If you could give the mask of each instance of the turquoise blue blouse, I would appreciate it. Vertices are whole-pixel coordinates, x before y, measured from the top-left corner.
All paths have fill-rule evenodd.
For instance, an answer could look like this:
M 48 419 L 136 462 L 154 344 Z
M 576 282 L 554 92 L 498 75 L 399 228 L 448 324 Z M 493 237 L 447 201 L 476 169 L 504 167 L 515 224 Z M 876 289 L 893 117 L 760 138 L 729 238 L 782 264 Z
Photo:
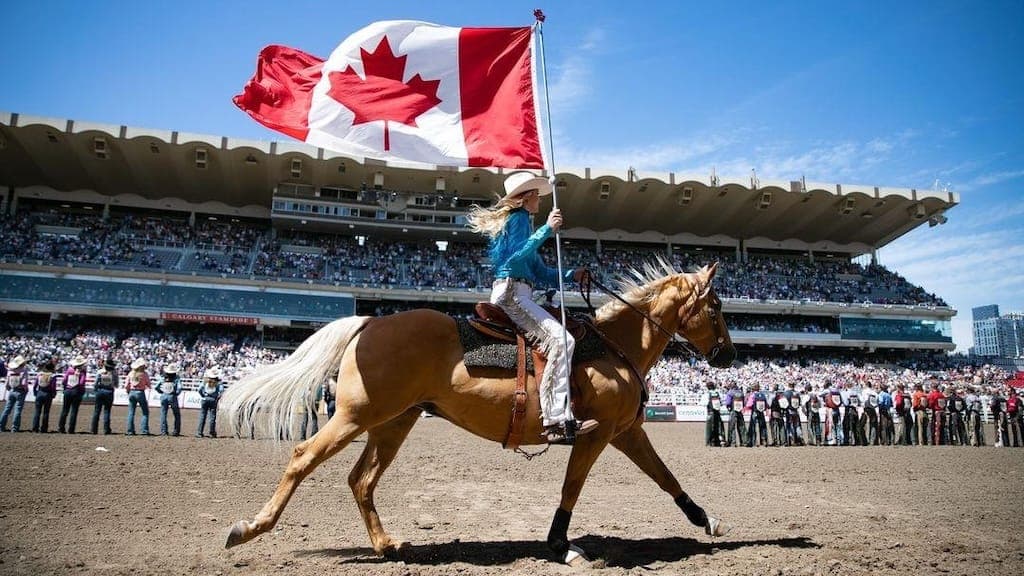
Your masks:
M 554 232 L 546 223 L 533 232 L 529 212 L 522 208 L 511 210 L 502 232 L 491 240 L 489 251 L 496 279 L 511 278 L 527 281 L 535 286 L 557 286 L 558 282 L 557 269 L 546 266 L 537 251 Z M 572 280 L 573 270 L 567 269 L 564 274 L 565 280 Z

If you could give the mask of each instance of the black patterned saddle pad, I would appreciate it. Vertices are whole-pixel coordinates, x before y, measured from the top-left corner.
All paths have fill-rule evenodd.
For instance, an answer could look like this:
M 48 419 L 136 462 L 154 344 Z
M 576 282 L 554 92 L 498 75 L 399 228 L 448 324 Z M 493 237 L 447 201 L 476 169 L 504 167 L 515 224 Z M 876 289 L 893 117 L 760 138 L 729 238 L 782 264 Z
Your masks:
M 464 351 L 464 362 L 467 367 L 490 367 L 516 371 L 516 345 L 484 334 L 475 329 L 464 318 L 455 318 L 460 341 Z M 577 340 L 574 351 L 573 364 L 585 363 L 605 356 L 607 352 L 604 342 L 593 330 L 588 329 L 583 338 Z M 532 354 L 527 354 L 527 370 L 533 372 Z

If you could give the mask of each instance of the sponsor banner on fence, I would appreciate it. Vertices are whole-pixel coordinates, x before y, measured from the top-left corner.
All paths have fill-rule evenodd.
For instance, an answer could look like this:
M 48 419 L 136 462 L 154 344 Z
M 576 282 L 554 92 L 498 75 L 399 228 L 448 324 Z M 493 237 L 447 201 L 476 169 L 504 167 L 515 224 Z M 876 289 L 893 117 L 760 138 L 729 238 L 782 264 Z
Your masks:
M 676 421 L 676 406 L 672 405 L 649 405 L 645 407 L 645 421 Z
M 685 405 L 676 406 L 676 420 L 686 422 L 702 422 L 706 421 L 707 415 L 707 410 L 705 406 Z
M 216 324 L 255 325 L 259 324 L 259 318 L 211 314 L 207 314 L 170 312 L 160 312 L 160 318 L 164 320 L 188 322 L 198 322 Z

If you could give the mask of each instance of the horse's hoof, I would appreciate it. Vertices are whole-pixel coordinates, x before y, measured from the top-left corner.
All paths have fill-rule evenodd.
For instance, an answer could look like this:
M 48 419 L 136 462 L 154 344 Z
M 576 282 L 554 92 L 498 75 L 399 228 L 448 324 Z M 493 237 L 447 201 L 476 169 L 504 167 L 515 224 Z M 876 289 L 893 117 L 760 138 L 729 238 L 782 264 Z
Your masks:
M 570 544 L 569 549 L 565 554 L 564 563 L 572 567 L 577 568 L 587 566 L 591 563 L 590 559 L 586 556 L 584 551 L 575 545 Z
M 377 552 L 382 557 L 388 560 L 396 560 L 400 559 L 402 551 L 408 547 L 408 544 L 404 542 L 389 540 L 390 541 Z
M 229 549 L 247 541 L 246 534 L 248 527 L 246 521 L 240 520 L 233 525 L 229 533 L 225 546 L 226 549 Z
M 726 535 L 731 530 L 731 526 L 728 525 L 716 518 L 708 516 L 707 523 L 705 526 L 705 533 L 712 537 L 720 537 Z

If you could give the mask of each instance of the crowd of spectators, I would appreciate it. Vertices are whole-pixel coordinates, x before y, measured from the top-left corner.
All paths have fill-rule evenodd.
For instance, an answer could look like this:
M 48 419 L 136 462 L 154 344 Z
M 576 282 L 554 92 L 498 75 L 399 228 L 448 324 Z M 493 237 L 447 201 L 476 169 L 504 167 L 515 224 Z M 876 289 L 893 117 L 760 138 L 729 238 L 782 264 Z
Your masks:
M 791 390 L 802 405 L 840 389 L 845 398 L 888 390 L 939 390 L 951 398 L 977 394 L 986 405 L 998 406 L 1011 374 L 999 367 L 978 363 L 975 359 L 935 353 L 896 351 L 867 355 L 855 350 L 844 352 L 773 352 L 760 349 L 741 349 L 739 360 L 729 369 L 713 369 L 702 359 L 678 354 L 672 349 L 647 374 L 651 405 L 711 406 L 708 390 L 737 391 L 749 400 L 763 390 L 768 401 L 782 397 L 782 391 Z M 83 359 L 91 375 L 104 366 L 126 375 L 138 359 L 145 359 L 153 375 L 172 365 L 181 379 L 198 381 L 213 368 L 228 386 L 264 365 L 282 360 L 286 352 L 263 347 L 261 333 L 250 327 L 189 324 L 157 325 L 143 321 L 100 319 L 57 321 L 30 316 L 0 324 L 0 357 L 8 361 L 23 356 L 33 372 L 51 360 L 60 374 L 76 359 Z M 896 441 L 894 434 L 882 435 L 877 422 L 862 421 L 853 432 L 825 424 L 825 443 L 883 443 Z M 965 435 L 951 428 L 936 428 L 928 440 L 914 440 L 900 427 L 905 443 L 967 443 Z M 1011 401 L 1010 418 L 1001 420 L 996 407 L 997 436 L 1005 445 L 1018 445 L 1012 426 L 1019 414 Z M 780 419 L 771 428 L 770 443 L 801 443 L 812 434 L 785 432 Z M 296 343 L 304 337 L 300 331 L 285 329 L 269 338 Z M 844 407 L 843 426 L 854 410 L 881 415 L 882 407 Z M 719 426 L 707 440 L 715 445 L 724 444 L 724 427 Z M 396 311 L 397 304 L 377 303 L 377 315 Z M 792 412 L 797 423 L 801 414 Z M 781 411 L 772 405 L 771 414 Z M 822 435 L 816 432 L 820 445 Z
M 443 251 L 435 241 L 395 241 L 376 238 L 282 230 L 274 232 L 269 223 L 226 221 L 197 216 L 194 225 L 181 216 L 151 214 L 114 213 L 105 218 L 98 214 L 67 213 L 51 210 L 23 211 L 0 218 L 0 258 L 61 264 L 120 266 L 171 271 L 191 270 L 222 274 L 368 286 L 462 290 L 483 290 L 489 288 L 488 262 L 484 243 L 446 241 Z M 720 263 L 716 284 L 719 295 L 726 298 L 945 306 L 945 302 L 878 264 L 863 265 L 843 260 L 774 255 L 750 254 L 744 262 L 736 262 L 735 252 L 674 250 L 668 259 L 678 269 L 684 270 L 716 260 Z M 588 266 L 606 285 L 642 260 L 665 254 L 664 246 L 606 243 L 599 252 L 593 243 L 574 241 L 563 245 L 563 260 L 566 267 Z M 551 263 L 554 249 L 549 246 L 542 251 Z
M 53 328 L 31 323 L 21 323 L 3 326 L 0 338 L 0 357 L 7 359 L 22 355 L 34 366 L 40 366 L 50 359 L 57 359 L 58 366 L 80 356 L 85 358 L 89 366 L 97 368 L 111 360 L 121 373 L 127 372 L 132 361 L 138 358 L 146 358 L 157 374 L 164 366 L 178 364 L 181 378 L 200 378 L 207 368 L 218 367 L 226 381 L 234 381 L 260 365 L 277 361 L 285 356 L 283 352 L 268 349 L 261 346 L 258 332 L 253 329 L 188 325 L 158 327 L 141 322 L 98 321 Z
M 43 320 L 0 324 L 0 357 L 24 356 L 34 363 L 52 357 L 68 359 L 81 354 L 97 367 L 109 358 L 125 369 L 137 357 L 147 357 L 155 370 L 172 363 L 180 365 L 182 377 L 199 377 L 209 366 L 219 366 L 227 382 L 261 364 L 281 359 L 283 353 L 261 347 L 260 333 L 251 327 L 216 326 L 187 324 L 158 326 L 142 321 L 96 319 L 49 326 Z M 1011 375 L 1001 368 L 942 353 L 876 353 L 866 356 L 860 351 L 834 352 L 824 355 L 810 351 L 768 352 L 741 348 L 741 357 L 731 369 L 712 369 L 705 361 L 683 355 L 666 355 L 649 371 L 648 382 L 651 394 L 693 395 L 702 393 L 709 382 L 725 390 L 734 383 L 759 383 L 763 388 L 794 383 L 800 388 L 824 388 L 836 382 L 869 382 L 894 388 L 898 383 L 910 386 L 932 379 L 948 382 L 988 385 L 1004 383 Z M 401 311 L 404 304 L 396 302 L 377 302 L 374 314 L 385 314 Z
M 793 382 L 799 390 L 821 390 L 835 384 L 872 382 L 876 385 L 888 385 L 893 391 L 898 383 L 910 387 L 932 380 L 948 383 L 989 387 L 1001 387 L 1012 375 L 1000 367 L 977 363 L 965 358 L 940 354 L 929 355 L 915 354 L 896 355 L 872 354 L 866 362 L 866 356 L 859 351 L 818 355 L 807 352 L 778 353 L 766 355 L 749 351 L 733 367 L 726 369 L 712 369 L 706 361 L 684 356 L 666 356 L 649 372 L 648 379 L 651 393 L 679 396 L 701 395 L 711 383 L 721 390 L 728 390 L 734 383 L 744 387 L 756 382 L 765 390 L 778 386 L 785 388 Z

